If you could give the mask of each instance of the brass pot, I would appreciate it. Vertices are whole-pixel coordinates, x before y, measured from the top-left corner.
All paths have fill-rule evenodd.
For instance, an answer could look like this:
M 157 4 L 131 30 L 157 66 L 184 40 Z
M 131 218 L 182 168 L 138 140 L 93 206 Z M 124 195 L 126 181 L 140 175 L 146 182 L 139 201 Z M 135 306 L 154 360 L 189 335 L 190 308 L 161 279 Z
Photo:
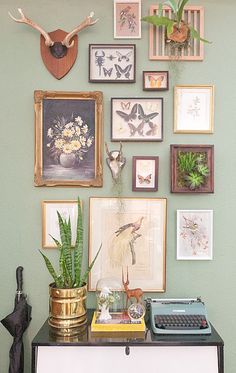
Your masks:
M 82 328 L 81 327 L 86 324 L 87 320 L 86 301 L 87 289 L 86 285 L 82 287 L 76 288 L 65 289 L 61 288 L 56 288 L 54 284 L 49 284 L 49 317 L 48 322 L 51 327 L 53 332 L 58 335 L 65 336 L 71 336 L 76 335 L 80 333 Z

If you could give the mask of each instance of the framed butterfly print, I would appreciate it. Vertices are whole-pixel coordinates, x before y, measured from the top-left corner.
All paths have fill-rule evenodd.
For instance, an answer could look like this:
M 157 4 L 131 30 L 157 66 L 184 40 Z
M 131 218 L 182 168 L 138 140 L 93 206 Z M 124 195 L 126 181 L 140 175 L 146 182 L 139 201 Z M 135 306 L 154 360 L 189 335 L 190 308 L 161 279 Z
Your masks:
M 152 91 L 161 91 L 168 90 L 169 88 L 169 72 L 167 71 L 143 71 L 143 90 Z
M 151 98 L 111 98 L 111 141 L 163 141 L 163 98 Z
M 154 157 L 148 156 L 133 156 L 132 161 L 133 164 L 132 169 L 132 191 L 148 191 L 152 192 L 158 190 L 158 173 L 159 157 L 153 156 Z
M 135 83 L 136 67 L 136 48 L 135 44 L 89 44 L 89 82 L 93 82 L 97 83 L 101 82 L 114 83 Z

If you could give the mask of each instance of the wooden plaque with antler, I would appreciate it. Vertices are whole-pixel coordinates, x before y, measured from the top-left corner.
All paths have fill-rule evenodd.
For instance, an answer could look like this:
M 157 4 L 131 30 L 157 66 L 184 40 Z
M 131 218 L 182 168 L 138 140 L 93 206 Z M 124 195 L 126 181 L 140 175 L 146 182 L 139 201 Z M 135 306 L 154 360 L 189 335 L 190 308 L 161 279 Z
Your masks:
M 41 55 L 44 63 L 46 67 L 51 74 L 58 79 L 60 79 L 66 75 L 70 70 L 74 64 L 77 56 L 78 44 L 78 38 L 77 33 L 86 28 L 95 24 L 98 20 L 92 20 L 94 13 L 92 12 L 85 18 L 83 22 L 69 33 L 59 29 L 55 31 L 48 33 L 40 26 L 24 15 L 23 11 L 19 8 L 18 10 L 21 16 L 22 17 L 18 19 L 12 16 L 10 12 L 9 13 L 10 17 L 15 21 L 19 23 L 24 23 L 30 26 L 40 32 L 41 36 L 40 43 Z

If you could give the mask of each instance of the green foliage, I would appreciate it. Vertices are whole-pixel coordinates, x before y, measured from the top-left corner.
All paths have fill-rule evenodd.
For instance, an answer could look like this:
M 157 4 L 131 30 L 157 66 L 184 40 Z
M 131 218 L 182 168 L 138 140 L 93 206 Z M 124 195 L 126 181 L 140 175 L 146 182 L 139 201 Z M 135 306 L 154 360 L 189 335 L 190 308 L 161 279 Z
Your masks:
M 185 152 L 179 151 L 177 155 L 178 180 L 178 185 L 183 187 L 187 187 L 194 190 L 205 184 L 207 178 L 209 174 L 209 169 L 207 165 L 207 158 L 205 153 L 193 152 Z
M 60 254 L 59 259 L 59 274 L 57 274 L 52 264 L 48 258 L 40 251 L 40 252 L 43 257 L 48 270 L 52 277 L 54 281 L 57 288 L 71 288 L 80 287 L 87 282 L 88 275 L 92 268 L 101 249 L 102 245 L 100 247 L 95 257 L 83 275 L 82 274 L 83 248 L 83 232 L 82 215 L 80 199 L 78 197 L 78 208 L 77 231 L 75 247 L 73 248 L 71 244 L 71 239 L 72 235 L 71 230 L 71 226 L 70 217 L 67 221 L 63 219 L 58 211 L 57 212 L 60 235 L 61 242 L 52 237 L 57 246 Z

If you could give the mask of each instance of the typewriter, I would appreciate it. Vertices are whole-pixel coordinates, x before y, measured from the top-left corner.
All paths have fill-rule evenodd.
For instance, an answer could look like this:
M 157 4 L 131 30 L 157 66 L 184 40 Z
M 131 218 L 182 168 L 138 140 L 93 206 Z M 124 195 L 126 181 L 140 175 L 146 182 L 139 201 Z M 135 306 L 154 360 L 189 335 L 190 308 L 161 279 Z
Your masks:
M 156 334 L 181 334 L 202 335 L 211 334 L 211 327 L 207 317 L 206 309 L 204 304 L 201 300 L 201 298 L 197 298 L 193 299 L 148 299 L 147 302 L 150 308 L 150 319 L 152 331 Z

